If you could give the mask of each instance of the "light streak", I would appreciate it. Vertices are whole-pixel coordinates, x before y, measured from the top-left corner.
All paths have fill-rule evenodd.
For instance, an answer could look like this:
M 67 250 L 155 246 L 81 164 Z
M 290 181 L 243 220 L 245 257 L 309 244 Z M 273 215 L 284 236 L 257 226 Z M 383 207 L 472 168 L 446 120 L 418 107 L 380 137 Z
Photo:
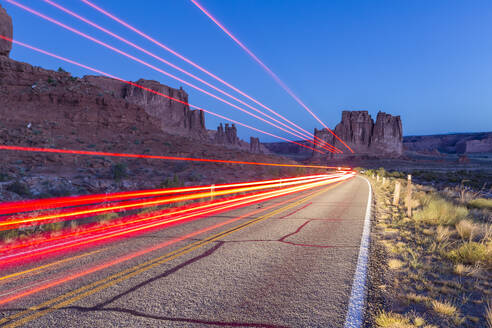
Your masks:
M 140 256 L 176 243 L 180 241 L 188 239 L 205 232 L 212 230 L 239 220 L 239 219 L 253 215 L 265 209 L 261 209 L 259 210 L 255 210 L 238 217 L 204 228 L 174 239 L 167 241 L 146 249 L 138 251 L 88 269 L 75 274 L 70 275 L 36 288 L 7 297 L 0 300 L 0 305 L 2 305 L 10 302 L 36 293 L 64 283 L 90 274 L 127 261 Z M 274 204 L 268 208 L 270 208 L 279 204 Z
M 272 204 L 264 208 L 251 211 L 242 215 L 190 233 L 182 236 L 136 252 L 131 253 L 113 260 L 93 267 L 77 273 L 71 274 L 67 276 L 23 292 L 20 292 L 8 297 L 0 299 L 0 305 L 2 305 L 13 301 L 39 292 L 59 285 L 76 279 L 130 260 L 143 255 L 176 243 L 180 241 L 188 239 L 200 234 L 216 229 L 244 218 L 252 216 L 270 209 L 274 207 L 279 207 L 287 203 L 298 199 L 304 197 L 301 201 L 294 203 L 290 206 L 282 208 L 264 216 L 266 218 L 298 204 L 300 202 L 319 193 L 319 191 L 309 194 L 306 198 L 302 195 L 284 201 L 277 204 Z M 135 267 L 137 269 L 148 264 L 156 263 L 170 255 L 165 255 L 156 259 L 148 261 Z M 132 268 L 123 271 L 115 275 L 116 277 L 122 274 L 126 274 L 132 272 Z M 193 244 L 183 248 L 183 250 L 193 246 Z M 219 236 L 225 232 L 214 235 Z M 82 288 L 81 291 L 85 290 L 87 288 Z M 261 218 L 253 219 L 254 220 L 258 220 Z M 209 238 L 215 238 L 214 236 Z
M 304 103 L 279 77 L 250 50 L 240 41 L 223 25 L 213 16 L 200 4 L 195 0 L 189 0 L 197 7 L 207 16 L 224 32 L 238 45 L 254 60 L 281 86 L 287 93 L 307 111 L 324 127 L 334 136 L 345 146 L 353 153 L 355 152 L 340 138 L 323 122 L 319 118 L 312 110 L 307 107 Z
M 124 227 L 115 231 L 103 232 L 99 234 L 70 241 L 43 247 L 38 247 L 32 250 L 14 254 L 6 255 L 0 257 L 0 265 L 10 264 L 14 262 L 24 261 L 29 258 L 41 256 L 60 251 L 68 248 L 72 248 L 90 244 L 94 244 L 101 241 L 129 235 L 135 233 L 140 233 L 179 222 L 186 222 L 190 219 L 235 208 L 263 200 L 284 196 L 288 194 L 326 185 L 345 180 L 352 176 L 339 177 L 341 178 L 309 183 L 301 186 L 292 187 L 277 191 L 268 192 L 255 198 L 214 208 L 196 213 L 192 213 L 187 215 L 175 217 L 167 220 L 160 220 L 156 222 L 152 222 L 134 226 Z M 158 215 L 153 218 L 163 217 Z
M 291 140 L 282 137 L 262 130 L 240 122 L 197 106 L 193 105 L 167 95 L 148 88 L 142 86 L 130 81 L 127 81 L 123 79 L 102 71 L 83 64 L 79 63 L 75 61 L 49 52 L 35 47 L 19 41 L 0 35 L 0 39 L 8 40 L 8 41 L 35 51 L 52 57 L 83 68 L 122 82 L 139 88 L 143 90 L 147 91 L 166 98 L 183 104 L 188 106 L 191 108 L 197 109 L 209 114 L 226 120 L 239 125 L 243 126 L 247 128 L 261 133 L 267 135 L 304 147 L 323 154 L 323 152 L 313 148 Z
M 154 189 L 148 190 L 130 191 L 114 193 L 98 194 L 50 198 L 9 202 L 0 203 L 0 215 L 38 210 L 44 210 L 48 209 L 72 206 L 87 205 L 92 203 L 101 202 L 117 201 L 134 198 L 154 197 L 169 194 L 176 194 L 197 191 L 210 190 L 213 185 L 203 185 L 201 186 L 194 186 L 179 188 Z M 244 182 L 225 184 L 218 184 L 213 186 L 215 190 L 242 186 L 261 185 L 265 185 L 275 183 L 309 179 L 310 178 L 323 176 L 327 177 L 330 175 L 312 175 L 299 177 L 257 181 L 251 182 Z
M 305 140 L 326 150 L 338 152 L 334 147 L 329 148 L 321 143 L 316 143 L 316 139 L 309 139 L 306 135 L 299 131 L 250 105 L 217 87 L 189 72 L 175 65 L 151 52 L 116 34 L 86 18 L 81 16 L 74 12 L 50 0 L 44 0 L 45 2 L 76 18 L 125 43 L 136 49 L 185 74 L 232 99 L 277 123 L 291 130 L 293 135 L 297 137 Z
M 339 167 L 329 166 L 293 164 L 269 163 L 237 161 L 215 159 L 197 158 L 178 157 L 168 156 L 152 155 L 138 154 L 118 153 L 102 152 L 96 151 L 74 150 L 50 148 L 31 147 L 0 145 L 0 150 L 10 150 L 32 152 L 54 153 L 63 154 L 81 155 L 102 156 L 132 158 L 158 159 L 165 160 L 191 161 L 213 163 L 239 164 L 246 165 L 272 166 L 281 167 L 297 167 L 304 168 L 327 169 L 334 169 Z
M 199 87 L 176 76 L 153 65 L 147 62 L 129 54 L 119 49 L 99 40 L 76 29 L 60 22 L 33 9 L 17 2 L 13 0 L 5 0 L 8 2 L 37 16 L 85 38 L 89 40 L 115 52 L 152 69 L 162 74 L 174 79 L 199 91 L 234 108 L 241 111 L 283 131 L 292 134 L 293 133 L 257 115 L 222 98 Z M 313 150 L 316 149 L 303 145 Z M 334 152 L 331 149 L 327 151 Z
M 61 235 L 51 236 L 42 239 L 30 240 L 17 244 L 7 246 L 0 249 L 0 253 L 7 253 L 17 249 L 30 247 L 41 244 L 45 244 L 50 242 L 63 240 L 73 237 L 80 237 L 84 235 L 90 234 L 116 228 L 123 226 L 127 227 L 133 224 L 147 222 L 158 218 L 158 219 L 173 215 L 178 215 L 191 212 L 195 212 L 200 210 L 204 210 L 227 204 L 236 203 L 239 201 L 249 200 L 258 201 L 262 197 L 269 197 L 269 195 L 275 195 L 278 193 L 282 193 L 286 190 L 281 190 L 267 191 L 254 194 L 234 196 L 233 198 L 219 200 L 212 203 L 202 203 L 194 204 L 188 207 L 184 206 L 180 208 L 176 209 L 161 210 L 150 213 L 134 215 L 123 218 L 110 222 L 110 226 L 99 226 L 97 223 L 93 224 L 81 231 L 71 232 L 61 232 Z M 339 176 L 336 182 L 340 180 L 351 178 L 346 172 L 345 177 Z
M 272 113 L 281 118 L 293 126 L 307 134 L 326 146 L 333 147 L 333 145 L 329 144 L 286 118 L 277 112 L 260 102 L 214 74 L 179 53 L 134 27 L 117 17 L 87 0 L 80 0 L 94 9 L 122 25 L 165 50 L 189 64 L 228 87 Z M 339 150 L 336 152 L 343 152 Z
M 120 203 L 116 205 L 98 207 L 94 208 L 87 208 L 65 211 L 65 212 L 42 215 L 32 217 L 30 216 L 0 221 L 0 230 L 5 230 L 17 228 L 20 224 L 34 223 L 39 224 L 52 220 L 57 219 L 57 220 L 84 216 L 84 217 L 97 215 L 108 212 L 116 212 L 145 207 L 150 206 L 155 206 L 179 202 L 211 197 L 212 195 L 217 196 L 228 195 L 236 193 L 255 191 L 267 188 L 272 188 L 304 183 L 326 179 L 325 177 L 319 177 L 306 180 L 285 182 L 281 182 L 274 184 L 255 186 L 250 186 L 211 192 L 202 192 L 174 197 L 163 197 L 155 199 L 143 201 L 129 201 Z

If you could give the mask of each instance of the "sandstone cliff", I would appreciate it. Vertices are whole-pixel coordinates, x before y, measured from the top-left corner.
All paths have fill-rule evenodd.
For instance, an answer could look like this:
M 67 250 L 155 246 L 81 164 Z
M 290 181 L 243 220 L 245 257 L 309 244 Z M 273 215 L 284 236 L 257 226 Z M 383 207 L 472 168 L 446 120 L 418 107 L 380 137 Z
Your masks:
M 99 87 L 115 97 L 124 99 L 129 103 L 142 107 L 151 117 L 155 118 L 159 126 L 164 132 L 186 136 L 197 137 L 202 137 L 206 134 L 204 113 L 199 110 L 190 110 L 188 104 L 188 95 L 182 88 L 176 89 L 163 85 L 156 81 L 140 79 L 135 83 L 142 86 L 173 98 L 180 101 L 175 101 L 123 82 L 108 78 L 99 76 L 87 76 L 83 78 L 90 83 Z
M 13 28 L 12 21 L 11 17 L 7 14 L 4 8 L 0 5 L 0 35 L 12 39 L 13 35 Z M 11 42 L 4 39 L 0 39 L 0 56 L 9 56 L 10 51 L 12 46 Z
M 375 123 L 367 111 L 342 111 L 342 121 L 337 125 L 333 131 L 339 137 L 354 151 L 354 154 L 350 153 L 348 149 L 334 136 L 326 129 L 319 130 L 315 129 L 315 135 L 319 138 L 336 147 L 342 150 L 345 153 L 341 155 L 335 155 L 331 153 L 324 155 L 314 152 L 313 154 L 314 158 L 325 157 L 331 158 L 335 157 L 358 156 L 365 155 L 377 157 L 398 157 L 402 155 L 402 124 L 399 116 L 394 116 L 379 111 Z

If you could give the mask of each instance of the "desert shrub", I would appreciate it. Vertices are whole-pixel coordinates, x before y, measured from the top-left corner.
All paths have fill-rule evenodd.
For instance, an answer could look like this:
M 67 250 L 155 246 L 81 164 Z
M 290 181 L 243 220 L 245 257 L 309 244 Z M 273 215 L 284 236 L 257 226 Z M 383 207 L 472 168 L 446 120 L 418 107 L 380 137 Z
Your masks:
M 19 234 L 19 230 L 17 229 L 12 229 L 8 230 L 0 231 L 0 240 L 5 241 L 11 240 L 17 238 Z
M 463 240 L 469 240 L 473 239 L 473 237 L 477 229 L 476 225 L 475 225 L 471 220 L 465 219 L 456 224 L 455 227 L 458 233 Z
M 61 67 L 59 67 L 57 71 L 61 73 L 67 73 L 67 71 L 66 71 Z
M 48 77 L 47 81 L 50 85 L 55 86 L 57 85 L 57 81 L 51 77 Z
M 485 209 L 492 210 L 492 199 L 481 198 L 477 198 L 468 202 L 468 206 L 474 208 Z
M 64 221 L 61 221 L 57 222 L 53 222 L 42 225 L 42 230 L 45 231 L 58 231 L 62 229 L 64 227 L 65 223 Z
M 10 176 L 6 173 L 0 172 L 0 182 L 5 182 L 9 180 L 10 178 Z
M 111 169 L 112 173 L 113 179 L 118 181 L 128 176 L 128 170 L 126 164 L 122 163 L 117 163 L 119 164 L 114 164 Z
M 113 212 L 109 212 L 96 216 L 95 218 L 97 222 L 102 223 L 107 222 L 111 220 L 115 219 L 119 217 L 117 213 Z
M 381 177 L 387 177 L 388 175 L 386 171 L 383 167 L 379 167 L 381 168 L 377 169 L 375 173 Z
M 423 206 L 420 210 L 416 211 L 414 216 L 415 220 L 432 224 L 451 225 L 457 224 L 461 220 L 465 219 L 469 213 L 467 208 L 463 206 L 457 206 L 450 202 L 438 197 L 430 195 L 422 198 L 420 201 Z
M 391 171 L 393 172 L 388 172 L 387 175 L 388 177 L 399 178 L 406 178 L 406 174 L 402 172 L 396 171 Z
M 470 241 L 462 244 L 459 248 L 449 251 L 446 256 L 456 263 L 471 264 L 482 263 L 489 267 L 492 265 L 492 249 L 491 244 L 487 245 L 483 243 L 479 243 Z
M 161 183 L 159 187 L 162 188 L 175 188 L 182 187 L 183 185 L 183 183 L 179 177 L 176 174 L 172 177 L 174 178 L 168 178 L 162 183 Z
M 410 320 L 399 314 L 394 313 L 390 312 L 385 312 L 383 311 L 378 314 L 375 319 L 375 324 L 376 322 L 377 327 L 384 328 L 406 328 L 413 327 L 413 325 L 411 325 Z
M 437 300 L 433 300 L 431 303 L 432 308 L 435 312 L 445 316 L 452 316 L 456 314 L 457 313 L 457 309 L 454 305 L 447 301 L 441 302 Z
M 30 196 L 31 194 L 31 192 L 28 186 L 25 184 L 19 181 L 16 181 L 6 186 L 6 190 L 13 192 L 21 196 Z

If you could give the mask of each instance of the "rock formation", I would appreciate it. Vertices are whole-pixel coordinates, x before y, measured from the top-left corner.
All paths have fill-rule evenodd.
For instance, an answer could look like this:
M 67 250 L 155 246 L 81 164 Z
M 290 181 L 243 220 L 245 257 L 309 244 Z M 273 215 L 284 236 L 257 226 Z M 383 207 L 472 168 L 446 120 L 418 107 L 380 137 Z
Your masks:
M 250 137 L 250 152 L 253 153 L 261 153 L 263 152 L 261 148 L 261 144 L 260 143 L 259 138 L 254 137 Z
M 204 113 L 200 110 L 190 110 L 188 103 L 188 95 L 182 88 L 176 89 L 163 85 L 156 81 L 140 79 L 135 83 L 144 87 L 178 100 L 173 100 L 128 84 L 109 78 L 98 76 L 87 76 L 83 78 L 91 83 L 111 92 L 111 96 L 120 97 L 130 103 L 144 108 L 147 113 L 158 120 L 160 128 L 165 132 L 169 133 L 195 137 L 203 137 L 206 133 Z
M 217 131 L 215 135 L 215 143 L 220 144 L 226 145 L 230 145 L 234 146 L 239 144 L 239 139 L 237 136 L 237 129 L 233 123 L 231 127 L 226 122 L 225 127 L 225 129 L 221 122 L 217 129 Z
M 4 36 L 8 38 L 12 39 L 13 35 L 13 26 L 11 17 L 7 13 L 4 8 L 0 5 L 0 36 Z M 4 56 L 8 57 L 12 47 L 12 43 L 10 41 L 0 38 L 0 56 Z
M 315 129 L 315 135 L 330 144 L 344 151 L 344 155 L 334 155 L 328 152 L 328 157 L 368 155 L 378 157 L 399 157 L 402 153 L 402 124 L 399 116 L 394 116 L 381 112 L 378 113 L 375 123 L 367 111 L 342 111 L 342 121 L 335 127 L 333 132 L 347 144 L 354 152 L 353 154 L 329 131 L 326 129 L 319 130 Z M 320 153 L 314 152 L 314 157 L 319 157 Z

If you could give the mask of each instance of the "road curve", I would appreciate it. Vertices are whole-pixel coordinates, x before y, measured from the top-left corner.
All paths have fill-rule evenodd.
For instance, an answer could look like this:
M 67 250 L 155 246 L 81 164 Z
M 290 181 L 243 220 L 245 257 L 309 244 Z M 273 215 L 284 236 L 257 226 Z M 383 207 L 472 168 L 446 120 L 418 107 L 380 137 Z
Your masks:
M 2 273 L 0 279 L 0 298 L 39 286 L 111 260 L 234 218 L 241 218 L 231 223 L 145 254 L 134 259 L 82 277 L 1 306 L 0 326 L 13 327 L 288 327 L 344 327 L 359 250 L 368 200 L 369 186 L 363 178 L 356 177 L 342 183 L 276 199 L 154 232 L 66 255 L 42 263 L 30 264 Z M 26 272 L 16 276 L 15 272 Z

